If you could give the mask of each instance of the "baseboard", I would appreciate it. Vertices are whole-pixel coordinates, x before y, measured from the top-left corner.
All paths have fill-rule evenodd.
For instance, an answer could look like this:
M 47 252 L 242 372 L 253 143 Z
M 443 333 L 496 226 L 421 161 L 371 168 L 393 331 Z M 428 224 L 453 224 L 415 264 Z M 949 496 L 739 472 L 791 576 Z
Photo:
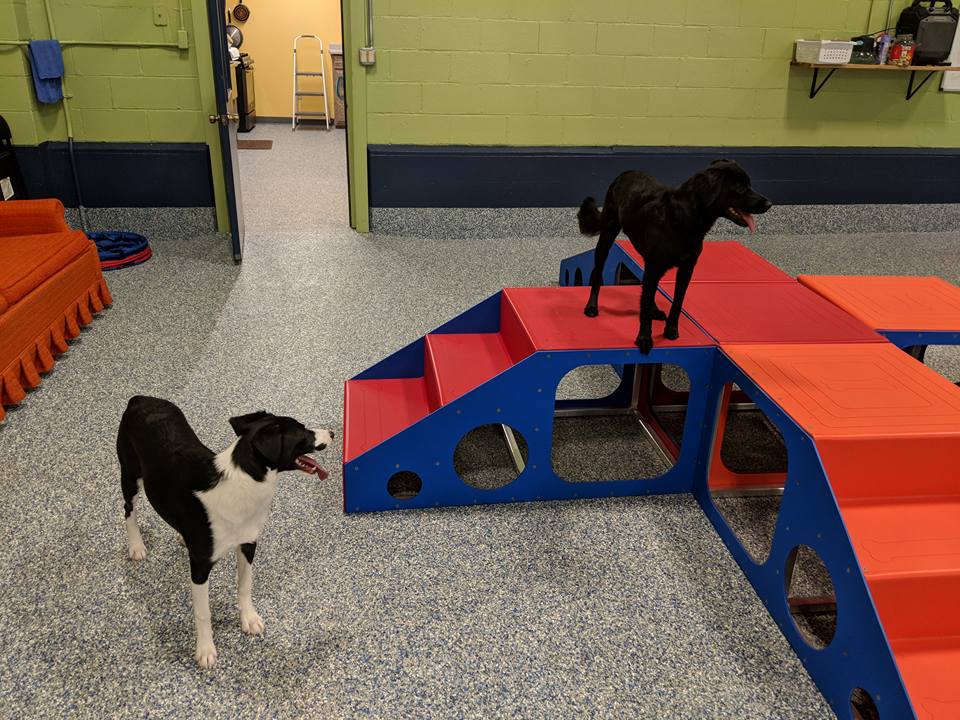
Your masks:
M 371 207 L 398 208 L 537 208 L 577 206 L 588 194 L 602 199 L 611 180 L 626 169 L 641 169 L 675 186 L 717 157 L 736 158 L 750 173 L 757 188 L 779 205 L 928 204 L 960 203 L 960 149 L 888 148 L 652 147 L 532 147 L 371 145 L 368 149 Z
M 213 207 L 214 199 L 209 149 L 205 143 L 93 143 L 84 142 L 74 144 L 77 168 L 84 206 L 90 208 L 146 207 Z M 77 207 L 78 203 L 66 142 L 47 142 L 37 146 L 20 146 L 15 148 L 15 155 L 24 177 L 28 198 L 50 197 L 59 198 L 67 207 Z
M 177 240 L 210 236 L 217 232 L 216 213 L 214 207 L 144 207 L 140 208 L 95 208 L 85 209 L 87 231 L 104 231 L 109 230 L 135 232 L 147 237 L 149 241 Z M 70 207 L 67 211 L 67 222 L 76 229 L 83 229 L 79 209 Z
M 379 234 L 444 239 L 568 237 L 578 234 L 575 207 L 550 208 L 371 208 L 371 230 Z M 884 205 L 777 205 L 758 219 L 758 234 L 797 235 L 900 232 L 957 232 L 960 228 L 960 204 L 888 204 Z M 719 220 L 708 238 L 745 238 L 748 232 L 725 220 Z

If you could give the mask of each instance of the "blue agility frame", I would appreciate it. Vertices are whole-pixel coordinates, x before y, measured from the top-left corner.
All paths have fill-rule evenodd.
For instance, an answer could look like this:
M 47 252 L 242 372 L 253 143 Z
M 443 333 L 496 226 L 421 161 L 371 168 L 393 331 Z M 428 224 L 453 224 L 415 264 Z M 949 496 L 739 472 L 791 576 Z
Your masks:
M 710 376 L 717 351 L 714 346 L 656 348 L 646 357 L 636 349 L 539 351 L 470 392 L 435 411 L 344 465 L 344 506 L 347 513 L 448 506 L 626 496 L 692 492 L 696 463 L 703 450 L 698 446 L 706 416 Z M 692 389 L 686 415 L 681 453 L 674 466 L 663 475 L 653 479 L 588 482 L 569 482 L 554 474 L 552 463 L 552 442 L 557 388 L 566 373 L 585 365 L 677 364 L 689 375 Z M 466 484 L 454 470 L 454 450 L 465 434 L 480 426 L 503 424 L 522 434 L 528 449 L 525 469 L 512 483 L 497 489 L 479 489 Z M 414 498 L 400 500 L 390 495 L 386 487 L 390 477 L 401 470 L 418 474 L 423 486 Z M 625 395 L 620 389 L 607 399 L 611 408 L 620 407 Z

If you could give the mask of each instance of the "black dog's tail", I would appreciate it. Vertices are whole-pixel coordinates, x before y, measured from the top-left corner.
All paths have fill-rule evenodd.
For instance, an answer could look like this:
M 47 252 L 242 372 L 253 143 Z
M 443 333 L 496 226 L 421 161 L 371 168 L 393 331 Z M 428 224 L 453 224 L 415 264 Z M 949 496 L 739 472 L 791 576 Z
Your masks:
M 601 219 L 601 211 L 593 197 L 587 197 L 582 201 L 577 217 L 578 217 L 579 229 L 582 234 L 588 236 L 595 236 L 599 234 L 602 228 Z

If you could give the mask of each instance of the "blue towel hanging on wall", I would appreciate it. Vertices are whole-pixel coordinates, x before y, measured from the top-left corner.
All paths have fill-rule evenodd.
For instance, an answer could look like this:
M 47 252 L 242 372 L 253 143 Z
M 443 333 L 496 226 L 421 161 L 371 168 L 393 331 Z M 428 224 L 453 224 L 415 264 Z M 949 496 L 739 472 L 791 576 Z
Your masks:
M 56 103 L 62 99 L 62 78 L 64 74 L 64 68 L 61 47 L 57 40 L 40 40 L 29 42 L 29 55 L 36 94 L 38 101 L 42 103 Z

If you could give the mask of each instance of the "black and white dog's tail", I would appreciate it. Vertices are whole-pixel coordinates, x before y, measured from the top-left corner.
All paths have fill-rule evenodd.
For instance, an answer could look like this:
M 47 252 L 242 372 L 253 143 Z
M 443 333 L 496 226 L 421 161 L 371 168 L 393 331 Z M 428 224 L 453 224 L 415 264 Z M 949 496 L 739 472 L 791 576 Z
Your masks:
M 599 234 L 602 228 L 601 219 L 601 210 L 597 205 L 595 198 L 591 197 L 587 197 L 582 201 L 577 217 L 578 217 L 579 229 L 582 234 L 588 236 L 595 236 Z

